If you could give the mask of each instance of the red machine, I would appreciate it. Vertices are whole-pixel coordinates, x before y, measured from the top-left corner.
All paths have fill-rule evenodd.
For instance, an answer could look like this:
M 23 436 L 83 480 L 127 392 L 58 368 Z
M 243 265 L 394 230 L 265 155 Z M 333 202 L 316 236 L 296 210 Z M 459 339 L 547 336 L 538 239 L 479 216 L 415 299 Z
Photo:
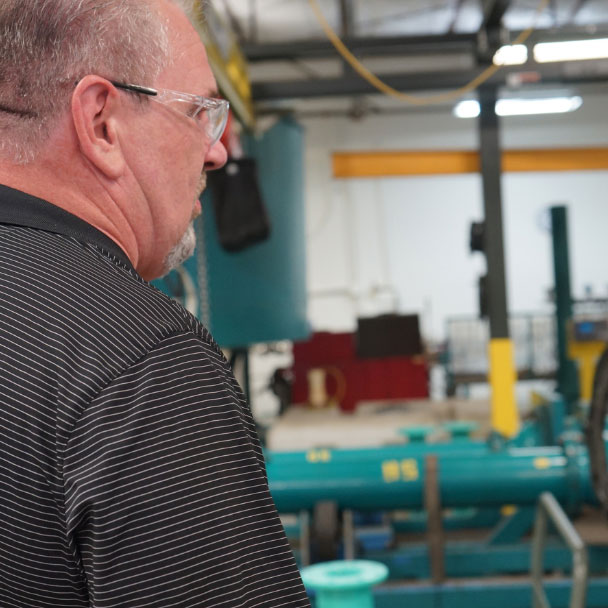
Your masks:
M 393 315 L 358 324 L 360 329 L 355 333 L 316 333 L 307 341 L 294 344 L 294 355 L 292 397 L 293 403 L 308 403 L 319 406 L 324 405 L 322 395 L 326 396 L 328 401 L 337 402 L 343 411 L 353 411 L 358 402 L 397 399 L 423 399 L 429 397 L 428 374 L 428 365 L 421 353 L 422 349 L 416 321 L 416 332 L 411 333 L 411 315 L 406 322 L 403 317 Z M 399 336 L 406 324 L 410 337 L 399 342 Z M 387 330 L 391 337 L 384 340 Z

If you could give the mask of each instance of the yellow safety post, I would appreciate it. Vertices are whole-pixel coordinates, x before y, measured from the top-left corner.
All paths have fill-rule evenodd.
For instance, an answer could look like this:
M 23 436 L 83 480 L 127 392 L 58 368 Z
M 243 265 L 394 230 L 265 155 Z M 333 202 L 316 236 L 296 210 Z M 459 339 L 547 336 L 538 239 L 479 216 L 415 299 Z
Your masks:
M 568 347 L 568 353 L 570 358 L 576 360 L 578 365 L 580 392 L 582 401 L 590 404 L 593 391 L 593 381 L 597 362 L 603 352 L 606 348 L 606 343 L 602 341 L 589 340 L 591 341 L 570 341 Z
M 490 363 L 489 378 L 492 393 L 491 400 L 491 417 L 492 427 L 495 432 L 508 438 L 515 436 L 520 429 L 520 420 L 515 395 L 515 385 L 517 378 L 514 360 L 514 350 L 512 341 L 507 338 L 496 338 L 490 340 L 489 349 L 489 359 Z

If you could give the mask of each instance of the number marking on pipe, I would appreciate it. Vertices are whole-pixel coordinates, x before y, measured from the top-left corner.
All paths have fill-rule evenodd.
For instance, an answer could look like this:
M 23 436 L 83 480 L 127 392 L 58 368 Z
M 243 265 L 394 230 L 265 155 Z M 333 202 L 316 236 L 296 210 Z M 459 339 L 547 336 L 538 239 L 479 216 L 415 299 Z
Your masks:
M 331 451 L 327 449 L 319 449 L 315 450 L 311 450 L 307 452 L 306 457 L 307 461 L 311 463 L 327 462 L 331 462 Z
M 551 461 L 549 458 L 545 457 L 539 457 L 534 460 L 533 465 L 537 470 L 542 470 L 547 469 L 551 467 Z
M 419 476 L 418 464 L 417 460 L 413 459 L 406 460 L 401 460 L 401 468 L 402 476 L 404 481 L 414 481 L 418 480 Z
M 411 482 L 419 480 L 419 471 L 417 459 L 406 459 L 401 461 L 395 460 L 387 460 L 382 463 L 382 475 L 385 483 L 391 483 L 400 481 L 405 482 Z

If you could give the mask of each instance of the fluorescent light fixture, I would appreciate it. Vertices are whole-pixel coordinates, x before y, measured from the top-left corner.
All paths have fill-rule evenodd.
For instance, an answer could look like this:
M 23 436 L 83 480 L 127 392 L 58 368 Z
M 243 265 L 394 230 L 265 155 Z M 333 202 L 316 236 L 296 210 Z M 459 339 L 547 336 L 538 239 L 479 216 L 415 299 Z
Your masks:
M 453 113 L 456 117 L 463 118 L 474 118 L 480 115 L 480 106 L 478 101 L 474 100 L 463 100 L 456 104 L 454 108 Z
M 496 106 L 496 113 L 500 116 L 564 113 L 575 111 L 582 105 L 582 98 L 578 96 L 571 97 L 560 97 L 540 99 L 508 99 L 498 100 Z
M 534 57 L 537 63 L 542 63 L 564 61 L 587 60 L 608 58 L 608 38 L 573 41 L 539 43 L 534 46 Z
M 525 63 L 528 59 L 528 50 L 526 46 L 522 44 L 517 45 L 508 45 L 500 47 L 494 56 L 493 61 L 494 65 L 520 65 Z
M 502 116 L 527 115 L 562 113 L 571 112 L 577 110 L 582 104 L 582 99 L 579 95 L 570 97 L 561 97 L 530 99 L 504 99 L 498 100 L 495 107 L 497 115 Z M 479 102 L 475 100 L 465 100 L 460 102 L 455 106 L 453 111 L 454 115 L 460 118 L 473 118 L 479 116 L 480 110 Z

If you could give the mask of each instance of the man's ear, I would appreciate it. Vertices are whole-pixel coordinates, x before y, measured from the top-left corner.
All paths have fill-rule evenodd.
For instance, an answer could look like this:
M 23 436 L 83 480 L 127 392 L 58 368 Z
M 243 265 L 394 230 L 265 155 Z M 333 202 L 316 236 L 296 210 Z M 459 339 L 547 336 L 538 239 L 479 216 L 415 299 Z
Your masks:
M 116 179 L 124 173 L 125 162 L 118 135 L 120 121 L 118 114 L 119 105 L 118 92 L 107 80 L 95 75 L 88 75 L 79 81 L 72 95 L 72 118 L 82 154 L 86 157 L 88 161 L 109 179 Z

